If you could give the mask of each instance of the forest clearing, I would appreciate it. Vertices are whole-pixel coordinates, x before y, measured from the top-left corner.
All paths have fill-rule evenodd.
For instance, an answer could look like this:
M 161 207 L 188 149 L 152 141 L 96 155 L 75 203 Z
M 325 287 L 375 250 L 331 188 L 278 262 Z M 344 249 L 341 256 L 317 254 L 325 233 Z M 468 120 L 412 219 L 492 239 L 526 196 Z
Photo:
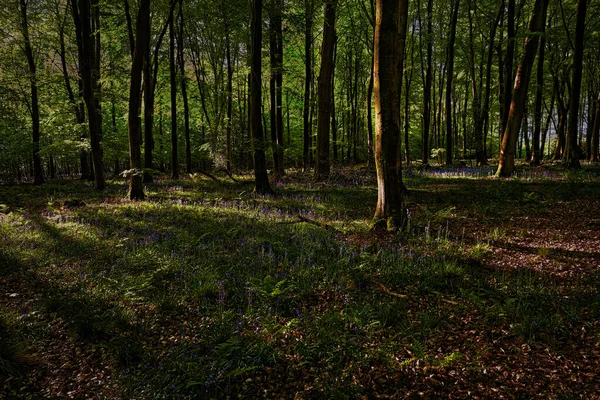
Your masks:
M 407 233 L 389 233 L 370 229 L 377 192 L 374 170 L 363 167 L 348 167 L 333 175 L 326 185 L 292 171 L 275 185 L 275 196 L 252 194 L 252 176 L 242 176 L 237 184 L 226 178 L 219 182 L 200 176 L 178 181 L 159 179 L 147 187 L 148 199 L 137 203 L 126 200 L 127 182 L 112 180 L 101 194 L 83 181 L 59 181 L 40 186 L 0 186 L 2 244 L 0 258 L 0 387 L 6 398 L 423 398 L 598 398 L 600 377 L 600 267 L 599 169 L 568 172 L 552 167 L 525 169 L 512 180 L 493 178 L 493 168 L 405 170 L 410 221 Z

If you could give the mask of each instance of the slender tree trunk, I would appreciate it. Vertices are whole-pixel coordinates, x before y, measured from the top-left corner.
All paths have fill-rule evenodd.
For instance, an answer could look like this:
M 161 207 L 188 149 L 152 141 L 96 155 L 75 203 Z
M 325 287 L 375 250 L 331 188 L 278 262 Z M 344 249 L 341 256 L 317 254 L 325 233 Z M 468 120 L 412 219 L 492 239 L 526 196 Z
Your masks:
M 251 93 L 250 116 L 251 131 L 254 156 L 255 188 L 255 192 L 262 194 L 268 194 L 272 192 L 269 183 L 266 164 L 265 147 L 265 143 L 261 119 L 262 89 L 262 59 L 261 55 L 262 49 L 262 10 L 263 4 L 262 0 L 251 0 L 252 15 L 251 30 L 252 43 L 251 44 Z
M 371 64 L 370 73 L 367 90 L 367 103 L 366 107 L 367 111 L 367 136 L 368 156 L 367 159 L 369 164 L 373 158 L 373 128 L 372 105 L 372 101 L 374 86 L 374 51 L 373 51 L 371 60 Z M 373 39 L 373 47 L 374 45 L 374 37 Z
M 375 227 L 385 227 L 389 230 L 402 229 L 406 223 L 406 211 L 403 202 L 401 166 L 399 155 L 401 126 L 399 121 L 402 78 L 402 69 L 406 36 L 406 30 L 408 15 L 408 0 L 377 0 L 376 5 L 375 41 L 374 51 L 375 65 L 374 69 L 375 83 L 376 136 L 375 141 L 375 163 L 377 171 L 378 189 L 378 200 L 374 218 Z
M 31 95 L 31 102 L 29 106 L 32 123 L 33 171 L 35 185 L 41 185 L 44 181 L 40 152 L 40 128 L 39 101 L 36 66 L 29 34 L 29 27 L 27 10 L 28 2 L 24 0 L 20 0 L 21 24 L 22 33 L 24 40 L 24 49 L 29 68 L 29 75 Z
M 132 200 L 139 200 L 144 199 L 142 163 L 141 144 L 142 140 L 140 127 L 141 123 L 140 113 L 141 103 L 142 74 L 144 59 L 144 52 L 149 51 L 150 26 L 149 24 L 150 16 L 150 0 L 142 0 L 140 6 L 136 23 L 136 43 L 132 62 L 129 101 L 128 126 L 128 130 L 130 154 L 130 174 L 129 197 Z
M 504 63 L 502 73 L 504 79 L 501 108 L 501 117 L 500 122 L 502 135 L 504 135 L 508 121 L 512 96 L 512 83 L 515 42 L 515 30 L 514 26 L 515 22 L 515 0 L 508 0 L 507 27 L 507 47 L 504 59 Z M 499 139 L 503 142 L 503 136 Z
M 591 145 L 591 149 L 590 162 L 597 163 L 600 161 L 599 147 L 600 137 L 600 93 L 599 91 L 597 101 L 595 105 L 594 128 L 593 126 Z
M 321 54 L 321 66 L 318 85 L 318 98 L 319 104 L 317 134 L 317 146 L 314 179 L 318 181 L 326 180 L 329 176 L 330 170 L 329 150 L 330 144 L 330 123 L 332 95 L 331 90 L 332 87 L 331 82 L 334 65 L 333 64 L 334 49 L 336 37 L 335 29 L 337 0 L 327 0 L 325 8 L 325 17 L 323 39 Z
M 284 137 L 283 114 L 283 31 L 282 13 L 284 9 L 284 5 L 283 0 L 276 0 L 276 8 L 280 10 L 275 21 L 276 45 L 276 63 L 277 67 L 276 82 L 276 99 L 277 105 L 276 120 L 277 124 L 276 147 L 276 152 L 279 162 L 278 161 L 279 168 L 276 172 L 279 176 L 283 176 L 285 173 L 284 162 Z
M 489 154 L 487 152 L 487 146 L 485 146 L 488 140 L 489 134 L 489 123 L 491 87 L 491 77 L 494 49 L 494 42 L 498 26 L 504 11 L 504 0 L 501 0 L 501 6 L 495 20 L 492 24 L 489 41 L 488 55 L 487 59 L 486 70 L 484 104 L 481 111 L 484 123 L 484 159 L 486 166 Z
M 233 91 L 233 69 L 231 57 L 231 47 L 229 30 L 226 34 L 226 47 L 227 69 L 227 120 L 226 143 L 226 170 L 231 173 L 232 147 L 232 140 L 231 135 L 232 131 Z
M 557 128 L 557 141 L 555 150 L 551 159 L 551 163 L 561 159 L 565 147 L 566 137 L 567 114 L 569 107 L 569 102 L 565 102 L 565 91 L 566 93 L 564 82 L 559 82 L 558 73 L 553 74 L 554 87 L 557 94 L 558 127 Z
M 184 132 L 185 144 L 186 166 L 186 173 L 191 174 L 192 170 L 191 144 L 190 131 L 190 111 L 187 90 L 187 79 L 185 71 L 184 42 L 184 23 L 183 0 L 179 0 L 179 37 L 177 49 L 178 53 L 180 78 L 181 80 L 181 89 L 184 111 Z
M 310 108 L 312 73 L 312 40 L 314 0 L 304 0 L 305 6 L 305 44 L 304 48 L 305 54 L 305 77 L 304 94 L 303 117 L 303 171 L 305 172 L 309 169 L 310 155 L 309 157 L 312 132 L 312 128 L 310 118 Z
M 75 116 L 76 123 L 83 132 L 85 121 L 85 106 L 82 97 L 82 85 L 80 77 L 78 76 L 79 89 L 77 99 L 75 96 L 68 70 L 67 63 L 67 58 L 65 40 L 65 27 L 68 11 L 70 7 L 70 2 L 66 6 L 64 18 L 60 26 L 59 33 L 59 43 L 60 49 L 59 53 L 61 60 L 61 68 L 63 73 L 63 77 L 65 81 L 65 85 Z M 83 148 L 80 152 L 81 179 L 88 179 L 89 177 L 88 158 L 87 153 Z M 81 45 L 81 38 L 77 36 L 77 41 L 78 49 Z M 85 139 L 85 133 L 82 133 L 81 137 L 82 141 Z
M 530 161 L 530 165 L 535 166 L 539 166 L 541 162 L 540 143 L 541 126 L 542 114 L 543 92 L 544 75 L 545 45 L 546 39 L 543 35 L 540 42 L 537 66 L 537 82 L 534 121 L 534 127 L 532 139 L 532 157 Z
M 404 154 L 406 165 L 411 165 L 409 137 L 410 129 L 410 91 L 412 82 L 414 67 L 414 47 L 415 35 L 414 24 L 411 35 L 410 54 L 411 65 L 408 69 L 408 64 L 405 60 L 404 64 L 405 84 L 404 109 L 404 146 L 405 154 Z
M 179 179 L 178 150 L 177 123 L 177 73 L 176 69 L 175 40 L 175 31 L 173 19 L 171 19 L 169 23 L 169 36 L 170 42 L 169 47 L 170 79 L 171 116 L 171 179 Z
M 447 71 L 446 94 L 446 164 L 451 165 L 453 160 L 452 125 L 452 92 L 454 68 L 454 47 L 456 35 L 456 30 L 458 18 L 458 13 L 460 2 L 460 0 L 454 0 L 452 14 L 451 27 L 447 50 Z
M 505 177 L 512 175 L 515 169 L 515 147 L 520 127 L 527 96 L 528 87 L 539 40 L 539 33 L 544 31 L 548 4 L 549 0 L 536 0 L 529 25 L 529 32 L 526 38 L 522 58 L 516 73 L 511 104 L 505 131 L 503 136 L 499 159 L 499 164 L 497 175 Z
M 427 165 L 429 160 L 429 141 L 431 121 L 431 99 L 432 77 L 432 52 L 433 48 L 432 39 L 433 29 L 432 24 L 433 0 L 428 0 L 427 5 L 427 13 L 426 17 L 427 21 L 427 36 L 426 40 L 427 54 L 427 63 L 425 73 L 425 79 L 423 91 L 423 115 L 422 138 L 422 161 L 424 165 Z
M 335 69 L 334 67 L 332 73 L 331 86 L 331 92 L 332 96 L 331 103 L 331 124 L 332 136 L 333 154 L 333 158 L 336 163 L 338 160 L 338 149 L 337 126 L 336 110 L 335 95 Z M 334 48 L 334 66 L 337 64 L 337 48 L 338 50 L 337 39 Z
M 144 89 L 143 87 L 144 103 L 144 164 L 145 170 L 143 179 L 144 183 L 151 183 L 153 179 L 150 170 L 154 169 L 153 153 L 155 145 L 153 130 L 155 107 L 155 94 L 158 76 L 159 58 L 159 52 L 165 35 L 172 19 L 176 2 L 175 0 L 171 0 L 171 4 L 168 17 L 163 26 L 153 50 L 153 55 L 150 59 L 150 49 L 144 53 L 145 57 L 144 62 L 143 73 Z
M 542 132 L 542 136 L 540 142 L 540 162 L 543 160 L 545 152 L 546 140 L 547 135 L 552 117 L 554 106 L 556 91 L 553 90 L 552 95 L 550 107 L 547 111 L 548 111 L 544 128 Z
M 581 168 L 579 157 L 580 149 L 577 142 L 578 134 L 578 121 L 580 105 L 580 98 L 582 78 L 584 45 L 585 35 L 585 23 L 588 0 L 578 0 L 577 9 L 577 16 L 575 50 L 573 69 L 573 82 L 571 86 L 570 99 L 570 107 L 569 111 L 566 144 L 562 162 L 565 167 L 572 169 L 577 169 Z

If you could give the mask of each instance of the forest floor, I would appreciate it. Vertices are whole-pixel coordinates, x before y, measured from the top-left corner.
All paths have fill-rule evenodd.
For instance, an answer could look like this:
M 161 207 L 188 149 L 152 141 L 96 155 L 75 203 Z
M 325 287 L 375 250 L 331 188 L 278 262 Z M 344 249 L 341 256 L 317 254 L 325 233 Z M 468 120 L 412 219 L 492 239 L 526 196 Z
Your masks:
M 369 230 L 377 195 L 375 173 L 367 168 L 346 168 L 334 173 L 327 184 L 314 184 L 308 176 L 293 171 L 273 184 L 276 196 L 253 195 L 250 175 L 217 182 L 196 175 L 178 182 L 160 178 L 147 187 L 148 200 L 139 203 L 126 200 L 127 183 L 115 180 L 100 194 L 87 183 L 75 180 L 51 182 L 40 187 L 28 185 L 0 186 L 0 398 L 268 398 L 318 399 L 325 398 L 516 398 L 600 399 L 600 170 L 589 166 L 578 172 L 566 172 L 556 167 L 524 168 L 513 179 L 495 179 L 491 168 L 407 170 L 409 225 L 406 233 L 394 234 Z

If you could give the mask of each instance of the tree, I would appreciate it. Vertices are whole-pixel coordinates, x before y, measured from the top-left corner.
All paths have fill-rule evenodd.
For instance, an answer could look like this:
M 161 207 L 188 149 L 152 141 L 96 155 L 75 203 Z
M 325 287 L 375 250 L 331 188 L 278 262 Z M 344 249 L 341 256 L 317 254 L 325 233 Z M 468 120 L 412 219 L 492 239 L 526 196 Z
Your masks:
M 578 134 L 578 117 L 580 105 L 580 98 L 582 77 L 583 61 L 585 21 L 588 0 L 578 0 L 577 9 L 577 18 L 576 31 L 575 50 L 573 68 L 573 78 L 571 87 L 567 134 L 565 150 L 563 154 L 563 165 L 568 168 L 576 169 L 580 168 L 579 156 L 580 150 L 577 142 Z
M 141 145 L 142 140 L 141 129 L 141 120 L 140 116 L 142 93 L 142 72 L 145 59 L 149 58 L 143 54 L 149 51 L 150 29 L 150 0 L 142 0 L 139 9 L 136 21 L 135 36 L 135 43 L 132 62 L 129 99 L 128 130 L 130 153 L 130 181 L 128 197 L 132 200 L 142 200 L 145 196 L 143 189 L 143 178 Z
M 71 0 L 71 7 L 75 26 L 81 41 L 79 61 L 83 90 L 83 95 L 87 109 L 93 169 L 96 189 L 101 190 L 105 188 L 103 157 L 101 144 L 102 132 L 102 118 L 100 96 L 101 87 L 100 82 L 100 39 L 99 34 L 100 19 L 99 0 Z
M 304 61 L 305 65 L 304 93 L 303 114 L 303 171 L 307 171 L 309 167 L 309 156 L 312 138 L 312 128 L 310 118 L 311 85 L 312 81 L 312 40 L 313 19 L 314 9 L 314 0 L 304 0 L 305 8 L 305 25 L 304 48 L 305 57 Z
M 316 159 L 314 177 L 316 181 L 326 180 L 329 176 L 330 170 L 329 150 L 330 144 L 330 122 L 332 98 L 332 87 L 331 83 L 334 65 L 334 50 L 336 38 L 335 28 L 337 0 L 327 0 L 325 8 L 325 17 L 323 39 L 321 54 L 321 66 L 318 84 L 318 100 L 319 104 L 318 109 L 317 142 Z
M 272 0 L 269 19 L 270 53 L 270 65 L 271 69 L 270 82 L 270 116 L 271 136 L 273 148 L 274 170 L 274 175 L 279 176 L 284 175 L 283 156 L 283 135 L 282 94 L 283 72 L 283 37 L 282 22 L 283 0 Z
M 24 42 L 24 50 L 29 69 L 29 76 L 31 95 L 31 101 L 29 106 L 32 124 L 33 165 L 34 167 L 34 185 L 41 185 L 44 181 L 40 153 L 40 126 L 39 103 L 37 76 L 37 69 L 29 34 L 28 10 L 29 0 L 20 0 L 21 32 Z
M 269 183 L 266 165 L 265 143 L 261 120 L 262 88 L 262 59 L 261 55 L 262 49 L 262 0 L 251 0 L 252 19 L 251 24 L 251 87 L 250 121 L 253 151 L 255 182 L 255 192 L 262 194 L 268 194 L 272 192 Z
M 512 175 L 515 169 L 515 149 L 526 101 L 530 78 L 539 40 L 539 33 L 544 32 L 548 4 L 549 0 L 536 0 L 529 25 L 529 31 L 525 41 L 523 54 L 516 73 L 510 109 L 506 123 L 506 128 L 503 135 L 499 159 L 499 166 L 497 172 L 497 176 L 506 177 Z
M 600 161 L 599 149 L 600 127 L 600 93 L 599 91 L 597 100 L 595 106 L 594 125 L 592 133 L 591 153 L 590 158 L 590 162 L 596 163 Z
M 171 116 L 171 179 L 179 179 L 178 150 L 177 123 L 177 78 L 176 55 L 175 47 L 176 48 L 175 30 L 173 18 L 169 19 L 169 37 L 170 41 L 169 46 L 169 59 L 170 81 Z
M 155 105 L 155 95 L 158 79 L 159 57 L 159 52 L 165 35 L 173 16 L 176 0 L 171 0 L 167 19 L 163 25 L 154 47 L 152 58 L 150 51 L 144 52 L 143 82 L 144 108 L 144 165 L 145 169 L 144 174 L 144 183 L 152 183 L 152 175 L 149 170 L 154 169 L 154 161 L 153 152 L 155 145 L 153 132 Z
M 535 104 L 534 125 L 532 140 L 532 148 L 533 146 L 532 156 L 530 161 L 530 165 L 535 166 L 539 166 L 541 161 L 542 154 L 540 152 L 540 141 L 542 117 L 543 90 L 544 78 L 545 45 L 545 36 L 542 36 L 539 48 L 539 52 L 537 64 L 537 75 L 536 80 L 537 80 Z
M 453 151 L 452 134 L 453 130 L 452 121 L 452 93 L 454 69 L 454 47 L 456 35 L 456 30 L 458 18 L 458 12 L 460 4 L 460 0 L 454 0 L 453 2 L 451 22 L 450 33 L 447 50 L 447 69 L 446 92 L 446 104 L 445 102 L 446 110 L 446 164 L 452 164 L 453 156 Z
M 375 150 L 375 163 L 377 171 L 378 191 L 378 199 L 374 219 L 376 227 L 385 227 L 389 230 L 400 229 L 405 225 L 405 211 L 403 202 L 401 168 L 401 163 L 399 158 L 400 136 L 400 100 L 402 80 L 401 66 L 403 62 L 408 14 L 408 0 L 376 0 L 376 15 L 374 57 L 376 127 Z

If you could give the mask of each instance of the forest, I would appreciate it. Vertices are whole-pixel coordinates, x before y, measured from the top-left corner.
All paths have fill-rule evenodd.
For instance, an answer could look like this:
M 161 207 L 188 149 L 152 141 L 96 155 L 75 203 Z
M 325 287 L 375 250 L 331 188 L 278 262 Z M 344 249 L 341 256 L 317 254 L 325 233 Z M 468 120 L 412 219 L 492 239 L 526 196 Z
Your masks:
M 345 399 L 390 398 L 523 398 L 584 399 L 600 397 L 600 100 L 600 1 L 589 0 L 0 0 L 0 398 L 192 399 L 243 398 Z

